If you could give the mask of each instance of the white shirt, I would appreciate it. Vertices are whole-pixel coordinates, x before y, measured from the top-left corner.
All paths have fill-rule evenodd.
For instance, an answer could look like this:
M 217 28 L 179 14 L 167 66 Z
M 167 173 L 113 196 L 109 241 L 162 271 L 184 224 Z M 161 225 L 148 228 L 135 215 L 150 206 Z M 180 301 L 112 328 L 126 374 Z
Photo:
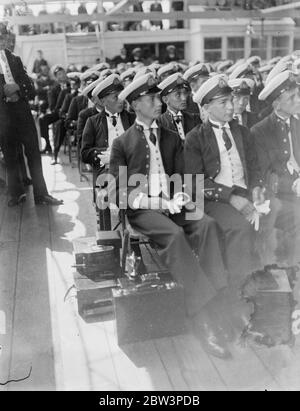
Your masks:
M 120 114 L 118 113 L 113 114 L 111 113 L 107 110 L 105 110 L 107 116 L 108 136 L 108 147 L 111 147 L 114 139 L 120 136 L 124 133 L 124 128 L 122 123 Z M 116 126 L 113 126 L 113 120 L 112 116 L 116 117 L 117 122 Z
M 162 193 L 165 197 L 169 198 L 168 186 L 163 163 L 159 147 L 158 136 L 157 129 L 159 128 L 155 120 L 149 129 L 142 121 L 136 120 L 137 124 L 143 127 L 143 132 L 149 147 L 150 153 L 149 178 L 148 182 L 149 186 L 148 196 L 157 197 Z M 133 202 L 133 208 L 138 210 L 140 202 L 143 197 L 147 196 L 145 193 L 140 193 Z M 156 144 L 154 145 L 150 139 L 150 128 L 156 137 Z
M 178 123 L 175 121 L 174 117 L 181 116 L 183 121 L 183 116 L 180 110 L 177 114 L 170 109 L 168 107 L 168 109 L 170 113 L 173 118 L 175 124 L 177 128 L 178 133 L 181 139 L 184 140 L 185 140 L 185 134 L 183 126 L 183 122 L 182 121 Z
M 216 183 L 224 185 L 228 187 L 238 186 L 247 189 L 245 181 L 244 171 L 242 162 L 233 137 L 231 133 L 230 127 L 227 122 L 224 126 L 227 134 L 231 141 L 232 145 L 231 149 L 228 151 L 225 146 L 224 140 L 222 134 L 223 134 L 222 125 L 213 121 L 210 118 L 210 122 L 219 128 L 213 127 L 213 130 L 216 137 L 219 149 L 220 154 L 221 166 L 221 170 L 214 180 Z
M 234 117 L 238 122 L 240 125 L 243 125 L 242 116 L 242 114 L 236 114 L 235 112 Z

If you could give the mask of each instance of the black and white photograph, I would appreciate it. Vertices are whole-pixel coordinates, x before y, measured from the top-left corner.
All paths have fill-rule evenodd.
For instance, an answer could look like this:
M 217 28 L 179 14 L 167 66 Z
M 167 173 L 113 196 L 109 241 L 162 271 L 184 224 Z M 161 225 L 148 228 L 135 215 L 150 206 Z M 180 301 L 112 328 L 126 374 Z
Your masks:
M 300 391 L 300 0 L 0 0 L 0 391 L 95 392 L 93 406 L 202 406 L 202 392 L 233 391 Z

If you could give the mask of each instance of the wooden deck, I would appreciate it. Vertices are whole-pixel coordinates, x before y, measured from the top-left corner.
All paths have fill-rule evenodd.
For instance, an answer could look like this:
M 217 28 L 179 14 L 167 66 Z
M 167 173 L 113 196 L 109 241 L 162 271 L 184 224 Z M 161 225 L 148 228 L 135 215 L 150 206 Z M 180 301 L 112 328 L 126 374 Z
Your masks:
M 6 335 L 0 330 L 0 384 L 12 379 L 23 379 L 33 367 L 29 379 L 0 386 L 1 390 L 150 390 L 300 390 L 300 336 L 293 349 L 283 345 L 274 349 L 232 346 L 234 360 L 222 361 L 208 356 L 191 334 L 127 345 L 123 350 L 117 346 L 113 320 L 87 324 L 77 314 L 76 300 L 73 291 L 64 302 L 65 293 L 73 283 L 72 270 L 72 239 L 95 234 L 95 216 L 91 201 L 91 190 L 88 183 L 79 181 L 77 170 L 71 168 L 64 157 L 66 164 L 50 167 L 50 158 L 44 158 L 44 168 L 48 186 L 52 194 L 65 200 L 65 204 L 57 209 L 34 206 L 31 195 L 23 207 L 8 209 L 4 192 L 0 195 L 0 309 L 6 313 Z

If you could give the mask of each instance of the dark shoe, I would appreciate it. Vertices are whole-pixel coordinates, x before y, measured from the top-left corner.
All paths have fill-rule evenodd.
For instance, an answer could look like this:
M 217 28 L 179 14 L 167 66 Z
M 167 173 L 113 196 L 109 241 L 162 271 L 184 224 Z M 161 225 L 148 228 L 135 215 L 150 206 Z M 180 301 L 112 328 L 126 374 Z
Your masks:
M 9 208 L 10 207 L 13 207 L 23 203 L 26 201 L 26 194 L 25 193 L 21 194 L 21 195 L 17 197 L 13 197 L 9 200 L 7 204 Z
M 203 322 L 202 319 L 200 323 L 196 319 L 194 322 L 195 336 L 199 339 L 201 344 L 203 348 L 208 354 L 221 359 L 228 359 L 233 357 L 225 344 L 221 339 L 217 333 L 213 328 L 207 321 Z
M 45 147 L 45 149 L 41 151 L 40 152 L 41 155 L 51 155 L 52 153 L 52 148 L 50 147 Z
M 43 205 L 56 206 L 61 205 L 63 204 L 63 200 L 59 200 L 55 198 L 48 194 L 40 197 L 36 197 L 35 200 L 35 204 L 38 205 Z
M 54 158 L 52 162 L 51 161 L 51 165 L 55 165 L 59 164 L 57 158 Z

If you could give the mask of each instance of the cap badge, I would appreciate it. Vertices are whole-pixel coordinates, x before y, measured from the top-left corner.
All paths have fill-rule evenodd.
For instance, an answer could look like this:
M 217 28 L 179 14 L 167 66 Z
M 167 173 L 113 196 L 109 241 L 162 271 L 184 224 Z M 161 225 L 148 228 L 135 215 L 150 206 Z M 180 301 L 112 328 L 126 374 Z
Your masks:
M 220 78 L 218 84 L 219 88 L 223 88 L 227 87 L 227 83 L 225 79 L 224 78 Z
M 153 76 L 150 76 L 147 82 L 147 85 L 150 87 L 154 86 L 156 83 L 156 82 Z

